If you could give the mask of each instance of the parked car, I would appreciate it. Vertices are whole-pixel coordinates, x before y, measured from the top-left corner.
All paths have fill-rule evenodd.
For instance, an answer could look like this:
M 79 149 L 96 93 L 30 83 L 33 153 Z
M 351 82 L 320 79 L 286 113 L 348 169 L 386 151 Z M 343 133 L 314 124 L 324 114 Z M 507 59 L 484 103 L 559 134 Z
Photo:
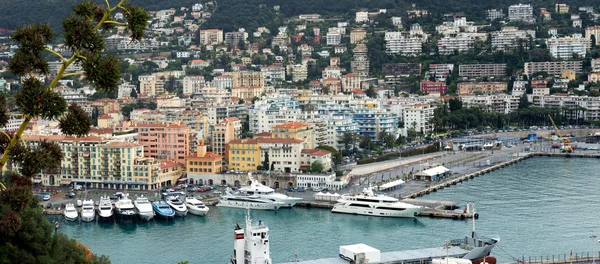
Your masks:
M 50 200 L 50 195 L 48 194 L 44 194 L 46 195 L 43 195 L 42 199 L 43 201 L 47 201 Z
M 68 198 L 74 198 L 75 197 L 75 193 L 74 192 L 70 192 L 65 196 Z

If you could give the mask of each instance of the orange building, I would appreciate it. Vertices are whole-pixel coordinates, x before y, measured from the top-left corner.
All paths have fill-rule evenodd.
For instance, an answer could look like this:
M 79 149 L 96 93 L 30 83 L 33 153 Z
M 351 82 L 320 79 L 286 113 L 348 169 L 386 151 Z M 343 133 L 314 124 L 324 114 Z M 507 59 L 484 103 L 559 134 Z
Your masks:
M 195 153 L 191 155 L 186 158 L 186 168 L 188 174 L 212 174 L 219 173 L 223 171 L 223 156 L 210 152 L 206 152 L 206 147 L 201 140 Z

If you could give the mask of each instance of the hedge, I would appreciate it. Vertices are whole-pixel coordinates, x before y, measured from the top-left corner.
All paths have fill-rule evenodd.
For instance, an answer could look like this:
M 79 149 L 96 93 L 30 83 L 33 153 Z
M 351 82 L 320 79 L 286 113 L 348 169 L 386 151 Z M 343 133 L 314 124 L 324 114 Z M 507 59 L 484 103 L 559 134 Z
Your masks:
M 423 148 L 416 148 L 400 152 L 396 152 L 385 154 L 380 156 L 362 159 L 357 161 L 358 165 L 366 164 L 375 162 L 379 162 L 397 158 L 400 157 L 407 157 L 436 152 L 440 151 L 439 143 L 436 142 Z

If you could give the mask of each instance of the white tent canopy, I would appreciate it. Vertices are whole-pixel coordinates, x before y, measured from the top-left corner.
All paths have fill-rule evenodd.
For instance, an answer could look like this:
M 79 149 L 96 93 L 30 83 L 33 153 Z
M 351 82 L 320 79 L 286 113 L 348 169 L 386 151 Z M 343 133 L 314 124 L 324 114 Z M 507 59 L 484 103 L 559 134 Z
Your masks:
M 380 189 L 386 189 L 395 187 L 401 185 L 405 183 L 406 182 L 401 179 L 399 179 L 397 180 L 383 184 L 384 185 L 379 186 Z
M 419 172 L 414 175 L 421 176 L 434 176 L 443 174 L 450 171 L 449 169 L 443 166 L 439 166 Z

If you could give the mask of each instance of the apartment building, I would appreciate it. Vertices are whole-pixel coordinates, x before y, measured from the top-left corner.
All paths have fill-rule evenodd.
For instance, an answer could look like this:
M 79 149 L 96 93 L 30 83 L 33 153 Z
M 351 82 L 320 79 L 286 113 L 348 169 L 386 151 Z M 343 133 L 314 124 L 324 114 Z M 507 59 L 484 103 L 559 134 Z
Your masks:
M 576 36 L 558 38 L 554 37 L 547 40 L 546 43 L 548 49 L 551 55 L 555 58 L 565 60 L 576 58 L 582 58 L 586 55 L 588 47 L 592 45 L 589 38 L 584 38 L 580 35 L 574 35 Z
M 402 32 L 385 32 L 386 50 L 386 54 L 400 54 L 410 56 L 416 56 L 422 52 L 422 39 L 415 37 L 405 37 Z
M 189 177 L 193 177 L 194 174 L 214 174 L 223 172 L 224 163 L 222 155 L 216 154 L 212 152 L 207 152 L 206 147 L 201 141 L 197 147 L 196 152 L 186 158 L 186 171 Z
M 223 38 L 223 31 L 219 29 L 207 29 L 205 30 L 200 30 L 200 45 L 214 45 L 222 43 L 224 39 Z
M 582 74 L 582 61 L 550 61 L 546 62 L 526 62 L 524 66 L 524 74 L 529 75 L 538 72 L 546 72 L 553 75 L 560 75 L 565 70 L 573 70 L 578 74 Z
M 286 76 L 285 68 L 280 66 L 272 65 L 269 66 L 261 68 L 261 72 L 263 72 L 264 80 L 266 85 L 273 85 L 280 84 L 284 81 L 285 81 Z
M 120 132 L 129 131 L 133 129 L 137 130 L 138 134 L 138 142 L 144 146 L 144 156 L 161 160 L 175 161 L 177 163 L 185 164 L 185 157 L 189 156 L 194 146 L 195 131 L 180 122 L 168 123 L 138 123 L 129 121 L 115 127 L 115 132 Z
M 398 135 L 398 127 L 399 117 L 391 113 L 379 108 L 358 108 L 352 110 L 352 117 L 354 121 L 358 124 L 358 133 L 364 136 L 368 136 L 374 140 L 378 139 L 379 134 L 384 131 L 393 135 L 396 136 Z
M 233 46 L 238 46 L 240 42 L 244 42 L 245 43 L 248 37 L 248 33 L 243 31 L 238 31 L 236 32 L 229 32 L 225 33 L 224 38 L 224 42 Z
M 593 35 L 596 44 L 597 46 L 600 42 L 600 26 L 596 25 L 597 26 L 591 26 L 586 28 L 585 33 L 585 38 L 589 40 L 591 40 Z
M 353 50 L 353 57 L 351 63 L 351 72 L 361 77 L 366 77 L 370 74 L 369 73 L 370 62 L 369 62 L 367 49 L 365 44 L 357 44 L 355 48 Z
M 437 82 L 426 80 L 420 82 L 420 92 L 424 94 L 429 94 L 434 93 L 442 95 L 446 93 L 447 89 L 448 88 L 446 83 L 444 82 Z
M 288 65 L 287 71 L 289 72 L 292 77 L 292 81 L 294 82 L 298 82 L 306 80 L 308 77 L 308 69 L 306 64 L 291 64 L 293 65 Z
M 503 82 L 462 82 L 458 83 L 457 92 L 459 95 L 468 94 L 490 94 L 503 92 L 507 90 L 507 83 Z
M 283 124 L 292 121 L 298 121 L 302 119 L 303 114 L 297 101 L 293 100 L 288 96 L 284 96 L 280 98 L 271 97 L 273 98 L 266 98 L 262 100 L 255 101 L 254 105 L 249 109 L 250 129 L 253 133 L 267 132 L 272 130 L 272 126 Z
M 569 6 L 566 4 L 562 4 L 556 3 L 555 6 L 555 12 L 561 14 L 565 14 L 569 13 Z
M 284 124 L 278 125 L 272 127 L 272 138 L 288 138 L 302 140 L 304 145 L 303 148 L 306 149 L 312 149 L 315 145 L 313 141 L 313 128 L 309 124 L 301 122 L 296 122 L 292 121 Z
M 255 86 L 264 87 L 265 82 L 264 78 L 264 74 L 263 72 L 255 71 L 239 71 L 231 73 L 232 79 L 232 87 L 247 86 Z
M 328 32 L 326 36 L 326 43 L 328 46 L 332 46 L 339 45 L 341 42 L 342 36 L 340 33 Z
M 361 77 L 357 74 L 352 73 L 344 75 L 341 78 L 342 87 L 342 92 L 349 92 L 353 90 L 358 88 L 359 90 L 361 87 Z
M 300 169 L 309 170 L 311 166 L 314 162 L 320 162 L 323 166 L 323 171 L 329 171 L 332 167 L 331 154 L 332 153 L 326 150 L 316 149 L 302 149 L 300 156 Z
M 352 29 L 350 32 L 350 43 L 352 44 L 356 44 L 363 41 L 366 37 L 366 30 L 362 29 Z
M 117 98 L 121 98 L 130 97 L 133 90 L 136 90 L 136 86 L 135 85 L 128 82 L 124 82 L 118 86 L 118 93 Z M 137 90 L 136 93 L 137 95 Z
M 265 160 L 267 155 L 272 170 L 288 173 L 300 171 L 300 166 L 301 152 L 303 148 L 303 142 L 302 140 L 287 138 L 261 138 L 257 139 L 260 149 L 261 163 Z
M 298 16 L 298 17 L 299 20 L 303 20 L 309 22 L 316 22 L 321 20 L 321 18 L 319 14 L 302 14 Z
M 496 31 L 491 33 L 491 47 L 499 51 L 504 51 L 518 49 L 520 44 L 527 45 L 529 38 L 535 38 L 535 30 L 519 30 L 515 27 L 503 27 L 501 31 Z M 519 40 L 523 40 L 520 43 Z
M 236 117 L 229 117 L 216 124 L 211 134 L 212 144 L 212 152 L 216 154 L 222 155 L 226 155 L 226 151 L 225 146 L 232 140 L 241 138 L 241 134 L 242 126 L 241 120 Z
M 430 121 L 433 117 L 435 107 L 430 104 L 413 104 L 415 105 L 410 105 L 404 108 L 402 112 L 402 119 L 404 123 L 404 127 L 401 131 L 402 136 L 407 136 L 407 129 L 413 129 L 417 132 L 420 132 L 426 135 L 427 134 L 431 133 L 433 127 Z
M 520 96 L 516 95 L 498 94 L 493 94 L 491 95 L 461 95 L 460 98 L 462 101 L 464 106 L 468 108 L 473 108 L 477 107 L 488 111 L 495 112 L 503 114 L 508 114 L 517 110 L 519 105 Z
M 137 77 L 140 84 L 140 91 L 138 97 L 154 97 L 161 94 L 165 93 L 164 84 L 164 80 L 159 78 L 154 75 L 141 75 Z
M 368 11 L 364 10 L 361 10 L 356 12 L 355 22 L 358 23 L 370 22 L 369 21 L 369 15 Z
M 205 85 L 205 81 L 203 76 L 201 75 L 197 75 L 195 76 L 185 76 L 183 79 L 183 94 L 189 96 L 200 92 L 201 90 Z
M 212 85 L 216 87 L 217 88 L 223 89 L 232 88 L 233 86 L 233 79 L 232 75 L 222 75 L 220 76 L 216 76 L 213 78 Z
M 533 14 L 533 8 L 531 5 L 527 4 L 516 4 L 518 5 L 513 5 L 509 6 L 508 11 L 508 17 L 510 21 L 521 21 L 530 23 L 535 22 L 535 18 Z
M 436 81 L 446 81 L 446 79 L 454 70 L 454 65 L 452 64 L 430 64 L 429 67 L 429 74 L 433 75 L 434 76 Z
M 256 86 L 238 86 L 240 87 L 235 87 L 231 88 L 231 97 L 233 98 L 237 98 L 245 100 L 249 100 L 249 101 L 256 97 L 256 98 L 260 98 L 262 94 L 263 94 L 265 90 L 264 87 Z
M 574 109 L 578 107 L 586 109 L 585 111 L 579 111 L 579 118 L 582 118 L 586 120 L 596 121 L 600 120 L 600 97 L 576 96 L 571 96 L 564 94 L 552 94 L 554 95 L 536 96 L 531 96 L 532 106 L 536 107 L 560 109 Z M 564 112 L 566 118 L 573 119 L 577 116 L 577 112 L 568 110 Z
M 438 47 L 439 54 L 444 55 L 450 55 L 456 52 L 463 52 L 467 51 L 472 48 L 476 39 L 469 36 L 457 36 L 453 37 L 449 36 L 445 36 L 439 40 L 437 45 Z
M 505 14 L 504 14 L 502 9 L 490 9 L 486 11 L 487 19 L 492 21 L 497 19 L 501 19 L 504 18 Z
M 506 76 L 506 64 L 460 64 L 459 67 L 459 76 L 464 77 L 479 77 Z

